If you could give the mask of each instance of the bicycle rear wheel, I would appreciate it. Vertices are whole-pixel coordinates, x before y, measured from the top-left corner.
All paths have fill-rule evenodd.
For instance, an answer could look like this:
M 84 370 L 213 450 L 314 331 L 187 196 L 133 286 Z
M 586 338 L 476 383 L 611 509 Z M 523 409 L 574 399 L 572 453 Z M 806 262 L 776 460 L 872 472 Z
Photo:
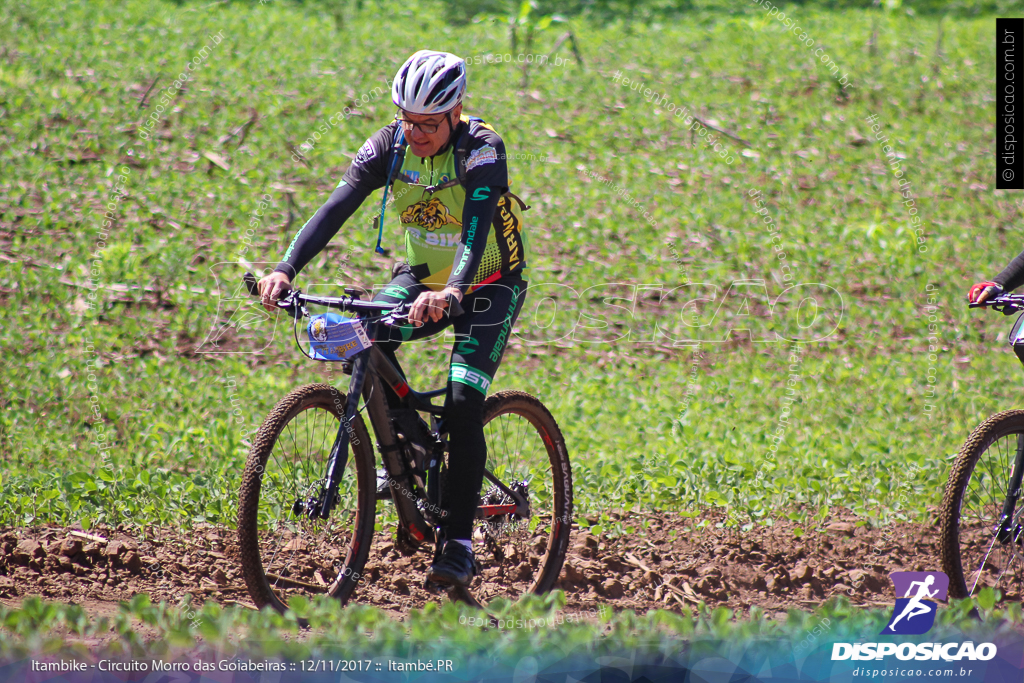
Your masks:
M 997 534 L 1018 447 L 1024 448 L 1024 410 L 1010 410 L 991 416 L 971 433 L 958 454 L 948 480 L 940 512 L 940 553 L 943 570 L 949 578 L 949 597 L 962 598 L 975 595 L 986 586 L 998 588 L 1006 599 L 1021 600 L 1024 596 L 1024 557 L 1021 550 L 1024 536 L 1024 507 L 1019 498 L 1010 524 L 1011 534 L 1002 542 Z
M 501 391 L 489 397 L 482 408 L 487 451 L 487 469 L 500 481 L 512 490 L 525 494 L 529 501 L 530 514 L 527 518 L 509 514 L 475 521 L 473 540 L 475 555 L 483 574 L 475 578 L 468 591 L 481 605 L 498 598 L 514 600 L 524 593 L 544 593 L 553 587 L 561 571 L 569 544 L 572 520 L 572 475 L 564 439 L 553 417 L 538 399 L 520 391 Z M 515 501 L 485 477 L 481 491 L 481 506 L 509 504 Z
M 346 404 L 346 394 L 326 384 L 310 384 L 292 391 L 279 402 L 263 422 L 254 439 L 243 474 L 239 504 L 238 530 L 243 572 L 250 594 L 259 608 L 269 604 L 282 613 L 293 595 L 311 596 L 325 593 L 346 602 L 358 584 L 372 541 L 376 505 L 374 458 L 370 438 L 358 412 L 353 420 L 349 457 L 338 488 L 338 503 L 327 520 L 312 520 L 295 512 L 296 505 L 318 494 L 325 480 L 326 465 Z

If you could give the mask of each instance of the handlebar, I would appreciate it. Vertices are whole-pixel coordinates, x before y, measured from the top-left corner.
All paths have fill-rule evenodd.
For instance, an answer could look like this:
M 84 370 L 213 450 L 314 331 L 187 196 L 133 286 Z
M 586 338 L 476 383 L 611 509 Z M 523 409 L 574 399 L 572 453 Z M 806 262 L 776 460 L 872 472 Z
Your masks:
M 1005 294 L 979 303 L 969 303 L 969 308 L 990 307 L 1008 316 L 1013 314 L 1020 310 L 1024 310 L 1024 295 Z
M 365 316 L 382 313 L 386 314 L 382 320 L 385 324 L 402 324 L 408 322 L 408 315 L 412 303 L 401 304 L 375 301 L 363 301 L 358 298 L 358 291 L 346 289 L 347 297 L 322 297 L 303 294 L 300 289 L 292 289 L 282 298 L 274 302 L 278 307 L 287 311 L 297 318 L 302 315 L 306 304 L 318 305 L 359 314 Z M 243 281 L 250 295 L 259 296 L 256 276 L 247 271 L 243 276 Z M 464 313 L 460 303 L 452 297 L 449 302 L 449 315 L 454 318 Z

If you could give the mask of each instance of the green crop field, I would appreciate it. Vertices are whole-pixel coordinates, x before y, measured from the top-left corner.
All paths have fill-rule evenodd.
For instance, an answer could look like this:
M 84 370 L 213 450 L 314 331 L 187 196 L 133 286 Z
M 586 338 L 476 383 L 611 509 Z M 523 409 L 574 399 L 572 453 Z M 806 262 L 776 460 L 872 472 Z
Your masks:
M 395 115 L 387 83 L 408 54 L 423 47 L 454 52 L 470 60 L 467 112 L 490 121 L 507 143 L 513 191 L 526 199 L 532 291 L 493 388 L 529 390 L 549 407 L 567 438 L 580 524 L 608 525 L 611 510 L 725 511 L 734 524 L 769 524 L 784 517 L 811 528 L 844 507 L 870 525 L 896 519 L 931 522 L 953 457 L 969 431 L 992 412 L 1018 406 L 1019 363 L 1003 342 L 1011 319 L 965 307 L 969 284 L 993 277 L 1020 249 L 1021 200 L 993 188 L 993 17 L 958 5 L 952 15 L 895 1 L 873 8 L 785 7 L 804 37 L 756 4 L 639 11 L 634 19 L 596 11 L 553 17 L 540 9 L 459 17 L 460 7 L 415 1 L 401 4 L 172 3 L 132 0 L 120 4 L 5 2 L 0 5 L 0 347 L 0 521 L 7 526 L 112 524 L 186 527 L 201 522 L 233 526 L 247 438 L 280 397 L 300 384 L 344 377 L 297 352 L 286 316 L 273 321 L 239 295 L 241 274 L 275 266 L 294 233 L 326 199 L 366 138 Z M 384 234 L 389 258 L 374 254 L 376 193 L 297 281 L 319 292 L 386 284 L 401 238 L 393 213 Z M 435 388 L 445 380 L 450 339 L 404 346 L 400 356 L 414 388 Z M 487 55 L 550 53 L 548 63 L 512 64 Z M 507 13 L 517 20 L 513 47 Z
M 938 42 L 937 22 L 897 12 L 795 12 L 854 84 L 845 91 L 794 34 L 756 8 L 737 16 L 700 15 L 700 22 L 604 27 L 573 24 L 584 64 L 533 66 L 525 93 L 517 64 L 471 64 L 469 111 L 492 122 L 524 162 L 511 164 L 513 189 L 529 200 L 533 283 L 562 303 L 551 327 L 544 307 L 528 304 L 495 386 L 531 390 L 549 405 L 567 436 L 581 507 L 721 505 L 749 519 L 844 505 L 870 518 L 887 515 L 888 481 L 912 464 L 920 468 L 904 515 L 920 519 L 938 501 L 948 458 L 982 415 L 1015 405 L 1013 357 L 995 343 L 1007 325 L 997 316 L 968 311 L 962 302 L 967 284 L 993 274 L 1020 248 L 1012 227 L 1020 212 L 1009 194 L 992 193 L 989 116 L 993 53 L 987 20 L 946 19 Z M 16 525 L 45 522 L 232 523 L 244 436 L 290 387 L 324 378 L 326 370 L 298 354 L 284 318 L 262 354 L 208 354 L 202 345 L 226 321 L 218 299 L 235 296 L 245 263 L 276 264 L 292 234 L 325 198 L 364 139 L 393 113 L 385 85 L 406 53 L 424 42 L 468 56 L 508 52 L 507 29 L 495 20 L 452 29 L 422 5 L 387 20 L 351 11 L 340 24 L 324 12 L 284 5 L 179 7 L 131 2 L 116 8 L 74 3 L 58 18 L 14 4 L 3 7 L 2 152 L 3 344 L 3 520 Z M 797 398 L 766 487 L 754 486 L 783 408 L 791 345 L 749 341 L 743 326 L 768 339 L 768 304 L 793 283 L 821 283 L 835 290 L 822 301 L 841 308 L 841 323 L 826 341 L 801 344 Z M 374 256 L 371 207 L 367 205 L 299 279 L 304 283 L 382 284 L 391 260 Z M 734 161 L 723 160 L 665 108 L 612 78 L 626 73 L 750 144 L 719 135 Z M 727 320 L 730 306 L 701 303 L 701 331 L 687 335 L 685 301 L 700 296 L 722 300 L 734 281 L 763 280 L 766 287 L 734 287 L 752 306 L 752 322 Z M 408 345 L 402 356 L 414 387 L 440 384 L 449 349 L 440 343 Z M 904 200 L 868 116 L 893 140 L 923 219 L 926 253 L 919 252 Z M 208 58 L 159 113 L 156 108 L 180 68 L 208 44 Z M 762 191 L 791 271 L 783 271 L 749 191 Z M 296 163 L 292 151 L 346 106 L 350 113 Z M 108 201 L 125 167 L 127 175 L 103 249 L 96 249 Z M 936 287 L 937 361 L 928 361 L 928 285 Z M 259 350 L 276 327 L 262 321 L 235 350 Z M 694 296 L 658 302 L 659 296 L 689 282 Z M 558 35 L 550 27 L 532 38 L 542 53 Z M 613 188 L 622 187 L 653 217 L 654 226 Z M 147 141 L 139 135 L 152 115 L 160 120 Z M 264 194 L 269 207 L 246 237 Z M 705 339 L 699 352 L 672 341 Z M 385 244 L 396 251 L 399 234 L 390 229 Z

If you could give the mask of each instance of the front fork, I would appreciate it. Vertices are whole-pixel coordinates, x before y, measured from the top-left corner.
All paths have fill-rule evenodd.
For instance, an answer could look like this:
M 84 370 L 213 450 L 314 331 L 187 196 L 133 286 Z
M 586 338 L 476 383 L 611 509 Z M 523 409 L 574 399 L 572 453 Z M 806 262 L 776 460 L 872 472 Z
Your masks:
M 997 536 L 998 540 L 1004 544 L 1013 539 L 1019 538 L 1022 530 L 1018 524 L 1016 529 L 1013 523 L 1016 504 L 1020 496 L 1022 483 L 1024 479 L 1024 434 L 1017 434 L 1017 446 L 1013 468 L 1011 472 L 1011 477 L 1001 515 Z
M 304 505 L 301 500 L 296 502 L 295 513 L 313 519 L 328 519 L 338 500 L 337 490 L 346 467 L 349 454 L 349 444 L 354 431 L 352 423 L 357 411 L 358 398 L 364 382 L 370 359 L 370 348 L 355 356 L 347 401 L 330 454 L 327 460 L 326 473 L 317 496 L 308 500 Z

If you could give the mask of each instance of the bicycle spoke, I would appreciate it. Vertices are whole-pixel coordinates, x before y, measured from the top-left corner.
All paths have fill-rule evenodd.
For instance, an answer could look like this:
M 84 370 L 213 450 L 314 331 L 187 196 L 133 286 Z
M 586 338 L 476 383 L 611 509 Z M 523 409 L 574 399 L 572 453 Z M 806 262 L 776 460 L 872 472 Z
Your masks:
M 506 421 L 502 415 L 495 419 L 498 419 L 502 433 L 502 437 L 501 441 L 502 445 L 502 454 L 503 458 L 506 462 L 509 460 L 508 447 L 509 440 L 506 431 Z
M 1009 561 L 1006 566 L 999 574 L 996 578 L 995 583 L 997 587 L 1000 580 L 1018 556 L 1018 555 L 1011 550 L 1003 550 L 1009 557 Z
M 994 534 L 992 541 L 989 545 L 989 548 L 982 560 L 978 570 L 977 569 L 976 577 L 969 591 L 969 595 L 974 595 L 975 589 L 994 546 L 998 539 Z
M 322 436 L 321 441 L 319 452 L 322 453 L 325 451 L 326 446 L 326 442 L 327 436 L 329 432 L 330 422 L 328 419 L 326 412 L 325 414 L 325 425 Z
M 522 416 L 517 416 L 519 421 L 520 433 L 520 437 L 517 441 L 517 446 L 516 450 L 513 455 L 518 455 L 522 453 L 523 439 L 525 438 L 525 434 L 523 428 L 523 420 Z

